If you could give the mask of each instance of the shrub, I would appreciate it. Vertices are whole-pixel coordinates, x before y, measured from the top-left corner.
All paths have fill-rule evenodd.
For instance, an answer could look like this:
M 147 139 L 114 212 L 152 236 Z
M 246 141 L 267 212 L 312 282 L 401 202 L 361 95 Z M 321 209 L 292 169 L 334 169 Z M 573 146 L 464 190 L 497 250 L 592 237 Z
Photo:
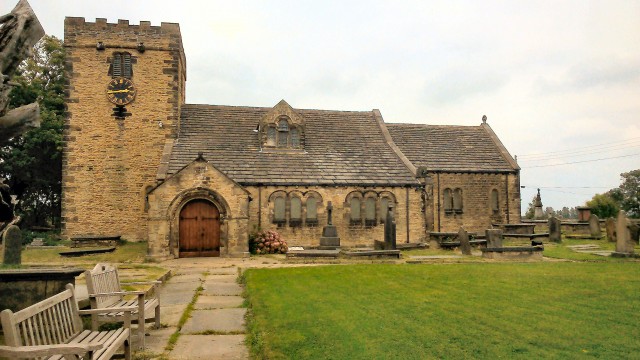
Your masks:
M 250 253 L 255 254 L 277 254 L 279 253 L 284 254 L 289 250 L 286 242 L 277 231 L 270 230 L 266 231 L 251 233 L 249 240 Z

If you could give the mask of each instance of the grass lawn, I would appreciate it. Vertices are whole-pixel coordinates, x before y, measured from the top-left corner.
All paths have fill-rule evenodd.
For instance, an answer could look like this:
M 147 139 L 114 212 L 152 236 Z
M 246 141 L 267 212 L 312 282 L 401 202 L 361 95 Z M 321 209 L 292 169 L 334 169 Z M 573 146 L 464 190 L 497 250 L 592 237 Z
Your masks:
M 281 359 L 366 359 L 495 358 L 628 358 L 640 356 L 640 262 L 624 262 L 496 263 L 419 265 L 356 265 L 269 269 L 251 269 L 244 272 L 249 305 L 252 311 L 248 325 L 251 350 L 256 358 Z

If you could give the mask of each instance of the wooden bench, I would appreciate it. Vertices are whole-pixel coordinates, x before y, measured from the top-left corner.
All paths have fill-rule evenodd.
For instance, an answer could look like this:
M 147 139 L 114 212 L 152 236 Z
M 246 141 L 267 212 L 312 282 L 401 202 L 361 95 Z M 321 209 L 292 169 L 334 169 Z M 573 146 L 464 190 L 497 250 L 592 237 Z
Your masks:
M 130 346 L 130 320 L 133 307 L 122 307 L 116 310 L 125 313 L 124 327 L 109 331 L 91 331 L 83 329 L 80 314 L 93 314 L 105 311 L 104 309 L 92 310 L 79 310 L 74 293 L 74 286 L 69 283 L 64 291 L 15 313 L 10 310 L 4 310 L 0 315 L 6 346 L 0 346 L 0 357 L 11 359 L 33 358 L 54 360 L 61 359 L 110 359 L 123 346 L 125 359 L 130 359 L 131 355 Z
M 138 326 L 137 336 L 139 348 L 144 348 L 145 328 L 145 323 L 147 319 L 151 319 L 155 321 L 156 328 L 160 328 L 160 301 L 157 286 L 161 282 L 157 281 L 147 282 L 134 282 L 126 284 L 153 284 L 154 288 L 154 298 L 146 299 L 146 293 L 143 291 L 122 291 L 117 268 L 112 265 L 99 263 L 91 270 L 85 272 L 87 289 L 91 306 L 92 309 L 103 308 L 113 308 L 117 309 L 122 307 L 135 306 L 133 313 L 133 320 L 137 322 Z M 125 315 L 120 311 L 115 310 L 107 313 L 92 315 L 92 329 L 97 329 L 100 322 L 116 322 L 123 321 Z M 136 299 L 124 299 L 125 295 L 135 295 Z

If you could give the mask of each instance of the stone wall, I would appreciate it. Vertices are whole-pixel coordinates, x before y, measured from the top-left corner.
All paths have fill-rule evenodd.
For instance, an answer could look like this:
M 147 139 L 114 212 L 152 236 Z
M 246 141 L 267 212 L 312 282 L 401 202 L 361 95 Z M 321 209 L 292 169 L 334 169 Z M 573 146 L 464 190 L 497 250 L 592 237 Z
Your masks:
M 414 242 L 422 242 L 425 238 L 425 222 L 422 210 L 421 189 L 393 187 L 361 188 L 357 187 L 322 187 L 318 186 L 300 187 L 247 186 L 247 190 L 251 193 L 252 200 L 250 204 L 250 229 L 275 230 L 282 234 L 290 246 L 303 245 L 317 246 L 322 233 L 322 229 L 327 223 L 327 216 L 326 209 L 328 202 L 332 201 L 333 211 L 333 224 L 337 227 L 342 246 L 346 247 L 365 246 L 373 246 L 374 240 L 384 240 L 384 224 L 381 220 L 380 198 L 386 196 L 395 199 L 395 211 L 398 243 Z M 352 224 L 351 219 L 350 199 L 355 196 L 364 198 L 371 197 L 376 198 L 376 219 L 375 224 L 368 224 L 364 221 L 359 224 Z M 274 197 L 278 194 L 286 195 L 286 221 L 282 223 L 274 223 Z M 302 220 L 301 224 L 295 224 L 290 221 L 290 198 L 297 195 L 302 201 Z M 307 224 L 306 219 L 306 200 L 313 194 L 321 199 L 317 204 L 317 223 Z M 409 199 L 408 232 L 407 229 L 407 194 Z M 364 218 L 365 206 L 363 201 L 360 208 Z
M 520 189 L 519 174 L 479 173 L 433 173 L 429 175 L 429 183 L 427 191 L 429 195 L 427 214 L 428 219 L 433 225 L 433 231 L 444 232 L 457 232 L 462 225 L 469 232 L 484 233 L 485 229 L 490 228 L 492 223 L 520 223 Z M 462 191 L 462 212 L 445 213 L 444 204 L 444 192 L 445 188 L 455 189 L 459 187 Z M 497 212 L 493 211 L 490 202 L 491 192 L 495 188 L 498 192 L 499 208 Z
M 145 209 L 145 193 L 156 184 L 155 178 L 165 144 L 177 135 L 180 105 L 184 102 L 185 63 L 179 25 L 164 22 L 159 26 L 150 26 L 150 22 L 142 22 L 138 25 L 129 25 L 127 20 L 121 20 L 116 24 L 107 23 L 105 19 L 97 19 L 95 23 L 85 22 L 84 18 L 66 18 L 64 40 L 67 57 L 66 68 L 68 77 L 67 96 L 67 114 L 64 132 L 62 222 L 64 236 L 117 234 L 128 240 L 146 240 L 148 234 Z M 131 53 L 133 66 L 132 80 L 137 90 L 136 99 L 125 107 L 132 115 L 123 120 L 116 120 L 112 115 L 114 106 L 106 97 L 106 87 L 111 78 L 108 72 L 113 53 L 125 51 Z M 97 41 L 104 44 L 105 50 L 96 50 Z M 145 51 L 141 52 L 137 47 L 140 42 L 144 43 Z

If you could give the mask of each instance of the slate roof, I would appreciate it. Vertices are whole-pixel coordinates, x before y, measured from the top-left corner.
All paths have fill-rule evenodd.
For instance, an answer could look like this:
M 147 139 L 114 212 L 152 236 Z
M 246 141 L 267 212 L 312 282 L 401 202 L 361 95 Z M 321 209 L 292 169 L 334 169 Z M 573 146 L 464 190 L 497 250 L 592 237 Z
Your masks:
M 465 172 L 514 172 L 519 168 L 487 125 L 473 126 L 462 126 L 386 123 L 387 128 L 394 142 L 415 167 L 425 166 L 430 171 Z
M 310 110 L 294 109 L 305 118 L 305 152 L 295 152 L 261 151 L 258 136 L 254 131 L 260 120 L 271 108 L 184 104 L 181 113 L 181 128 L 172 150 L 167 175 L 174 174 L 195 159 L 201 151 L 205 159 L 236 182 L 245 185 L 261 183 L 267 185 L 334 185 L 391 186 L 418 185 L 417 180 L 387 143 L 373 112 Z

